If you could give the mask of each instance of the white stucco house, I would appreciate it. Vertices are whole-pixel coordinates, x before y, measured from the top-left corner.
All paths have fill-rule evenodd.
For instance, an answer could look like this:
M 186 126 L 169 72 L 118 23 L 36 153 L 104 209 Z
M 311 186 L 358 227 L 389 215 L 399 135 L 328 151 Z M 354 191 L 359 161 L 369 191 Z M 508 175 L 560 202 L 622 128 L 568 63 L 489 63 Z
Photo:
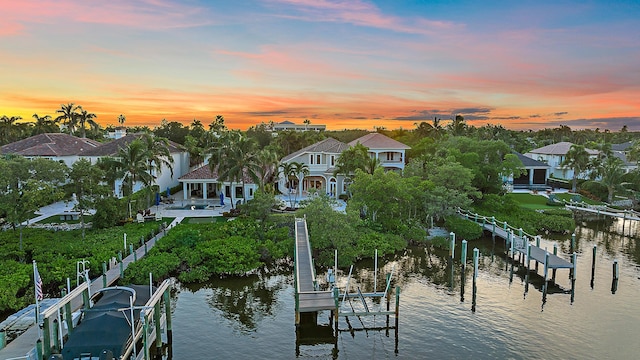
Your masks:
M 61 133 L 47 133 L 33 136 L 1 147 L 0 151 L 4 154 L 14 154 L 23 156 L 27 158 L 44 158 L 62 162 L 70 169 L 75 162 L 82 158 L 88 159 L 92 164 L 96 164 L 99 158 L 116 156 L 119 149 L 125 147 L 135 139 L 140 138 L 143 134 L 130 134 L 106 143 L 101 143 L 91 139 L 83 138 Z M 157 176 L 155 183 L 163 190 L 179 185 L 178 178 L 189 170 L 189 156 L 187 151 L 179 144 L 169 141 L 169 148 L 172 159 L 173 175 L 166 165 L 157 173 L 152 175 Z M 117 181 L 114 185 L 114 194 L 122 198 L 122 181 Z M 138 183 L 134 185 L 134 192 L 139 190 L 145 185 Z
M 546 163 L 550 167 L 549 172 L 551 176 L 564 179 L 573 179 L 573 169 L 560 165 L 565 159 L 567 153 L 573 144 L 569 142 L 559 142 L 559 143 L 548 145 L 540 148 L 534 149 L 524 154 L 526 156 L 532 159 Z M 592 159 L 599 154 L 599 150 L 587 149 L 586 150 Z
M 338 158 L 342 152 L 359 143 L 368 148 L 370 157 L 379 159 L 381 166 L 387 170 L 400 171 L 404 169 L 406 157 L 404 152 L 411 147 L 378 133 L 370 133 L 347 144 L 332 138 L 328 138 L 290 154 L 281 159 L 280 163 L 291 163 L 296 162 L 306 164 L 310 172 L 300 181 L 295 181 L 294 187 L 290 189 L 285 174 L 279 174 L 278 187 L 281 193 L 294 192 L 300 195 L 304 195 L 313 190 L 336 197 L 347 192 L 347 183 L 343 174 L 335 174 Z
M 280 174 L 278 182 L 278 188 L 282 193 L 291 192 L 298 192 L 298 194 L 306 194 L 312 189 L 332 195 L 336 197 L 344 192 L 344 176 L 340 175 L 334 175 L 337 160 L 341 153 L 350 146 L 333 138 L 328 138 L 306 147 L 284 157 L 279 163 L 291 163 L 296 162 L 306 164 L 309 170 L 309 174 L 303 178 L 301 186 L 296 184 L 294 188 L 289 189 L 287 180 L 285 174 Z

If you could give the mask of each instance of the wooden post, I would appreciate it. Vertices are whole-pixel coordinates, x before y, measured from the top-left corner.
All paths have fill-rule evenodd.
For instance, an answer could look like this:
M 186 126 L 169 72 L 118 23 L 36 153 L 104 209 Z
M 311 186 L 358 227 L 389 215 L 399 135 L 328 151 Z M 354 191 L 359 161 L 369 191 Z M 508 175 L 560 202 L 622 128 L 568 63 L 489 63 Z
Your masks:
M 149 332 L 148 327 L 148 323 L 146 313 L 147 312 L 143 309 L 140 313 L 140 317 L 143 325 L 143 359 L 145 360 L 149 360 L 150 358 L 149 353 L 148 334 Z
M 472 293 L 473 291 L 472 298 L 472 311 L 475 312 L 476 303 L 477 285 L 478 266 L 479 250 L 478 248 L 474 248 L 473 253 L 474 272 L 473 273 L 473 286 Z
M 597 245 L 594 245 L 592 249 L 592 259 L 591 276 L 590 285 L 592 289 L 594 288 L 595 272 L 596 257 L 597 249 Z
M 167 340 L 170 345 L 172 342 L 172 328 L 171 313 L 170 296 L 169 289 L 168 289 L 164 291 L 163 297 L 165 308 L 166 326 L 167 336 Z
M 73 329 L 73 322 L 71 306 L 70 302 L 67 302 L 64 306 L 64 315 L 67 327 L 67 334 L 69 335 L 72 333 Z
M 59 339 L 58 335 L 60 330 L 59 327 L 60 326 L 56 318 L 53 321 L 53 335 L 54 333 L 53 340 L 53 349 L 54 353 L 59 353 L 61 349 L 60 339 Z
M 119 266 L 120 274 L 120 278 L 124 277 L 123 276 L 123 270 L 124 272 L 123 263 L 122 252 L 119 252 L 118 255 Z
M 85 310 L 89 309 L 90 307 L 90 300 L 89 295 L 88 288 L 83 291 L 82 292 L 83 302 L 83 306 Z
M 492 238 L 495 242 L 496 225 L 496 223 L 495 216 L 492 216 Z
M 395 312 L 395 324 L 396 332 L 398 328 L 399 316 L 399 306 L 400 292 L 400 288 L 398 285 L 396 288 L 396 293 Z
M 556 270 L 555 267 L 552 271 L 552 280 L 555 284 L 556 272 L 557 268 Z M 554 243 L 553 254 L 556 255 L 557 255 L 558 249 L 557 243 Z
M 155 340 L 156 348 L 158 351 L 155 353 L 159 354 L 162 347 L 161 324 L 161 311 L 160 300 L 154 304 L 154 316 L 155 330 L 156 336 Z
M 461 259 L 463 272 L 466 267 L 467 251 L 467 242 L 466 240 L 462 240 Z
M 575 252 L 576 248 L 576 235 L 574 232 L 571 237 L 571 252 Z
M 455 234 L 454 232 L 450 232 L 450 240 L 449 253 L 449 257 L 452 262 L 453 262 L 454 255 L 455 249 Z
M 523 235 L 523 229 L 521 228 L 518 229 L 519 233 L 519 237 L 521 237 L 522 239 Z
M 379 250 L 375 249 L 374 262 L 374 293 L 377 293 L 377 275 L 378 255 L 378 251 Z
M 547 250 L 547 248 L 545 248 L 545 254 L 544 273 L 544 277 L 543 302 L 547 301 L 546 300 L 546 296 L 548 288 L 548 280 L 547 282 L 548 274 L 548 266 L 549 254 Z
M 512 261 L 513 259 L 515 262 L 515 242 L 513 229 L 510 233 L 511 245 L 510 243 Z
M 540 244 L 541 240 L 539 235 L 537 236 L 536 237 L 536 247 L 540 248 Z M 536 259 L 535 264 L 535 270 L 537 274 L 539 263 Z
M 4 348 L 6 345 L 6 333 L 4 328 L 2 329 L 0 329 L 0 350 Z
M 48 318 L 44 318 L 42 326 L 43 326 L 42 330 L 43 338 L 43 355 L 46 359 L 47 358 L 51 355 L 51 331 L 50 327 L 49 320 Z
M 618 280 L 619 278 L 619 267 L 618 260 L 614 260 L 613 263 L 613 278 L 614 280 Z
M 107 271 L 107 267 L 106 262 L 104 262 L 102 263 L 103 275 L 102 277 L 103 281 L 103 288 L 106 288 L 107 286 L 107 277 L 106 273 Z
M 42 340 L 40 339 L 39 338 L 36 342 L 36 359 L 39 360 L 43 358 L 43 351 Z
M 572 278 L 574 281 L 577 277 L 577 273 L 576 269 L 577 265 L 577 254 L 575 251 L 572 255 L 572 262 L 573 266 L 572 271 Z

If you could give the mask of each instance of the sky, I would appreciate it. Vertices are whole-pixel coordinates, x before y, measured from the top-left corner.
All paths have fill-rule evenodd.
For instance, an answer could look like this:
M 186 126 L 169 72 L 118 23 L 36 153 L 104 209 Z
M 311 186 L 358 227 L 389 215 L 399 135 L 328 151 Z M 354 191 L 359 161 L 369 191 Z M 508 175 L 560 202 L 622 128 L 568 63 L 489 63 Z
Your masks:
M 100 125 L 118 125 L 118 114 L 126 115 L 125 125 L 159 126 L 161 119 L 189 124 L 194 118 L 206 125 L 222 114 L 228 127 L 243 130 L 260 123 L 310 120 L 312 124 L 326 124 L 328 129 L 414 128 L 416 123 L 441 118 L 444 123 L 459 113 L 472 126 L 492 124 L 515 130 L 534 130 L 565 125 L 575 130 L 585 128 L 618 131 L 626 124 L 629 130 L 640 132 L 640 1 L 555 1 L 333 0 L 180 1 L 168 0 L 78 0 L 0 0 L 0 114 L 32 120 L 32 114 L 56 116 L 62 104 L 74 103 L 95 114 Z

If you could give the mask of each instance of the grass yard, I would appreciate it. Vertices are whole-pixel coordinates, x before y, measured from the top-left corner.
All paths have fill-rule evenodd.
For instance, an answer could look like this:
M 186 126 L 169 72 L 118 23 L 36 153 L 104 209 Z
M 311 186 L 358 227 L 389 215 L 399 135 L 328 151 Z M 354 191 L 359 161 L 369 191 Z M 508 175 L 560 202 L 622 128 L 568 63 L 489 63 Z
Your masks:
M 557 206 L 553 206 L 547 205 L 548 198 L 542 195 L 537 195 L 526 193 L 513 193 L 506 195 L 518 203 L 525 208 L 536 210 L 541 209 L 548 209 L 557 208 Z

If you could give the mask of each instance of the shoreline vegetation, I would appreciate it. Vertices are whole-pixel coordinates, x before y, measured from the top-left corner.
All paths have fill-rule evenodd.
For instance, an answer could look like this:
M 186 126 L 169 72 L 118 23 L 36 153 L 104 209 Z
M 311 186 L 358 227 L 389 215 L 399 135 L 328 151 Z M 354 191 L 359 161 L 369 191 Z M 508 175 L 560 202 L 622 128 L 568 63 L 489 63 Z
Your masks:
M 299 169 L 287 171 L 279 159 L 330 137 L 347 144 L 363 135 L 363 130 L 325 131 L 284 131 L 274 134 L 272 124 L 260 123 L 245 131 L 229 130 L 220 114 L 207 128 L 196 118 L 188 125 L 164 121 L 157 128 L 131 127 L 125 129 L 140 136 L 113 155 L 93 164 L 86 159 L 77 160 L 70 169 L 61 162 L 41 158 L 30 160 L 18 155 L 6 154 L 0 159 L 0 190 L 0 216 L 8 230 L 0 232 L 0 312 L 16 311 L 34 300 L 34 291 L 31 260 L 37 261 L 47 297 L 58 296 L 67 277 L 75 279 L 76 261 L 88 260 L 92 279 L 100 275 L 102 263 L 117 256 L 123 247 L 123 234 L 136 241 L 159 231 L 157 223 L 130 223 L 137 212 L 148 210 L 160 189 L 156 181 L 158 175 L 172 159 L 166 143 L 171 140 L 184 148 L 193 167 L 207 163 L 217 169 L 219 182 L 243 188 L 249 177 L 257 187 L 253 199 L 229 213 L 236 220 L 209 224 L 185 223 L 170 230 L 146 256 L 126 270 L 123 281 L 145 281 L 151 271 L 156 282 L 172 275 L 186 282 L 202 282 L 214 276 L 238 276 L 293 255 L 293 214 L 271 212 L 278 208 L 274 196 L 283 183 L 278 181 L 281 168 L 285 174 L 285 188 L 300 188 L 300 182 L 309 170 L 307 164 L 297 163 Z M 330 198 L 323 193 L 329 183 L 321 183 L 319 194 L 311 194 L 294 216 L 306 216 L 315 263 L 319 266 L 333 265 L 333 251 L 338 250 L 340 268 L 370 257 L 377 248 L 380 255 L 393 254 L 410 246 L 434 246 L 427 239 L 427 228 L 433 224 L 444 228 L 471 242 L 483 234 L 478 224 L 456 217 L 457 209 L 470 210 L 485 216 L 493 216 L 531 234 L 570 233 L 576 227 L 571 213 L 558 206 L 561 202 L 533 194 L 508 194 L 509 181 L 527 175 L 525 167 L 514 151 L 525 153 L 534 148 L 560 142 L 578 144 L 562 166 L 573 171 L 574 177 L 553 183 L 591 200 L 608 201 L 625 197 L 637 208 L 640 191 L 640 170 L 625 171 L 614 155 L 610 144 L 629 143 L 628 161 L 640 162 L 640 133 L 628 132 L 626 127 L 617 132 L 585 130 L 573 131 L 566 126 L 536 131 L 515 131 L 492 125 L 474 127 L 458 115 L 448 120 L 421 121 L 412 129 L 388 130 L 380 127 L 375 131 L 408 146 L 405 155 L 403 172 L 385 171 L 379 160 L 370 158 L 367 148 L 360 144 L 347 149 L 335 158 L 334 177 L 343 177 L 346 182 L 339 196 L 347 203 L 345 213 L 333 211 Z M 93 228 L 55 232 L 21 226 L 42 206 L 75 197 L 81 225 L 91 220 Z M 76 107 L 73 103 L 62 106 L 60 119 L 71 135 L 77 132 L 100 141 L 107 141 L 104 129 L 94 128 L 84 133 L 85 124 L 72 124 Z M 27 126 L 7 120 L 2 145 L 34 135 Z M 122 199 L 114 197 L 115 180 L 122 180 Z M 597 158 L 589 158 L 584 148 L 599 150 Z M 182 190 L 182 185 L 169 189 L 172 194 Z M 83 216 L 91 209 L 97 210 L 91 218 Z M 60 131 L 56 125 L 44 132 Z

